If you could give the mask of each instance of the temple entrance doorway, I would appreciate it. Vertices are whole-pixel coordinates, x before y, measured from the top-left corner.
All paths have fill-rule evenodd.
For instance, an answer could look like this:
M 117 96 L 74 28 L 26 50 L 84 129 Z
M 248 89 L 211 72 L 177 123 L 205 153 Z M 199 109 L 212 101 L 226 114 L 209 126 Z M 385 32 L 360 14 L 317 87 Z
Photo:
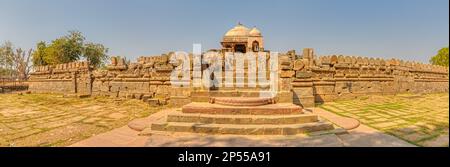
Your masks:
M 238 44 L 236 45 L 235 46 L 235 52 L 247 53 L 246 52 L 246 46 L 243 44 Z

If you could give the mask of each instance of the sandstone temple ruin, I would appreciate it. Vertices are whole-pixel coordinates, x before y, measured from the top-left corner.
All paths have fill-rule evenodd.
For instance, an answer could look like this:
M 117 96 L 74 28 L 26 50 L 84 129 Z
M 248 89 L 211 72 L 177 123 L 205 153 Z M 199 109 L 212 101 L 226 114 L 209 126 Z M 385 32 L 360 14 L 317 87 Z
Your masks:
M 135 62 L 127 63 L 122 57 L 112 57 L 111 61 L 106 70 L 93 69 L 88 62 L 76 62 L 47 66 L 36 67 L 30 78 L 29 91 L 43 93 L 59 93 L 98 96 L 109 96 L 115 98 L 129 98 L 140 99 L 152 105 L 170 105 L 183 108 L 181 112 L 173 115 L 169 115 L 166 122 L 159 124 L 152 125 L 152 129 L 157 130 L 190 131 L 206 131 L 215 133 L 276 134 L 286 134 L 322 130 L 333 129 L 332 125 L 312 114 L 304 114 L 302 108 L 311 107 L 316 103 L 352 98 L 363 95 L 377 94 L 379 95 L 405 93 L 424 93 L 449 92 L 449 68 L 402 60 L 336 55 L 317 56 L 312 48 L 306 48 L 300 53 L 291 50 L 278 56 L 278 69 L 272 69 L 278 71 L 278 89 L 274 98 L 258 98 L 259 92 L 266 90 L 259 87 L 255 88 L 246 86 L 229 88 L 221 87 L 215 89 L 187 87 L 175 87 L 171 85 L 170 78 L 171 72 L 181 64 L 169 61 L 174 52 L 155 56 L 141 57 Z M 221 41 L 222 49 L 218 50 L 222 56 L 227 52 L 271 52 L 264 49 L 263 36 L 257 28 L 250 29 L 240 24 L 227 32 Z M 247 131 L 230 125 L 247 124 Z M 189 114 L 205 114 L 202 118 Z M 193 128 L 199 122 L 207 124 Z M 206 69 L 208 65 L 202 65 L 200 70 Z M 249 71 L 242 71 L 248 77 Z M 214 76 L 222 80 L 224 76 Z M 263 123 L 266 128 L 259 128 Z M 234 115 L 233 119 L 226 115 Z M 268 124 L 275 125 L 272 129 Z M 229 126 L 220 126 L 224 124 Z

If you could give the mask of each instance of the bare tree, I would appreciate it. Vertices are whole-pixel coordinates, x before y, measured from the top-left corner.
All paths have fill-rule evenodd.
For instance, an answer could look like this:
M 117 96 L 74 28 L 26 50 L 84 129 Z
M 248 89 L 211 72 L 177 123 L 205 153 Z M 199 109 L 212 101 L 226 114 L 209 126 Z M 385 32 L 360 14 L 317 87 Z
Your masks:
M 30 58 L 32 54 L 33 50 L 31 49 L 27 51 L 29 52 L 24 51 L 20 48 L 18 48 L 15 53 L 14 56 L 13 61 L 15 71 L 17 71 L 17 77 L 19 77 L 21 79 L 26 79 L 28 78 L 31 67 Z
M 32 48 L 28 52 L 23 50 L 20 48 L 14 49 L 14 48 L 11 42 L 5 42 L 4 44 L 0 46 L 0 76 L 5 76 L 13 78 L 27 79 L 28 78 L 31 67 L 30 59 L 33 52 Z

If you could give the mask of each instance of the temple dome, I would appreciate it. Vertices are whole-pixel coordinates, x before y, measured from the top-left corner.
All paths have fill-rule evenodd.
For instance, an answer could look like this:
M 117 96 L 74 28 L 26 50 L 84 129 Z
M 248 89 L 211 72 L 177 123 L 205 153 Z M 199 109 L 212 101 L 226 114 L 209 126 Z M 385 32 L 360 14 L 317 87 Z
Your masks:
M 250 29 L 246 27 L 241 24 L 239 24 L 233 28 L 226 33 L 225 35 L 226 37 L 229 36 L 249 36 L 250 32 Z
M 261 34 L 260 30 L 258 30 L 255 26 L 249 33 L 250 36 L 261 36 Z

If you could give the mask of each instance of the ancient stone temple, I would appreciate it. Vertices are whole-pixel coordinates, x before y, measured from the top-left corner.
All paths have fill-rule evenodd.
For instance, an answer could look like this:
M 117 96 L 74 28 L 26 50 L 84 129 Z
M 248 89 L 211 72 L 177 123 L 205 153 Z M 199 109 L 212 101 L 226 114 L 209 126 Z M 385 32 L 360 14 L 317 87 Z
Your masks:
M 264 51 L 264 47 L 263 38 L 261 32 L 255 27 L 251 29 L 250 29 L 239 23 L 239 24 L 230 30 L 226 33 L 225 34 L 221 43 L 222 47 L 222 51 L 227 52 L 239 52 L 243 53 L 250 52 L 250 51 L 255 52 Z
M 163 122 L 153 124 L 149 128 L 155 131 L 195 132 L 202 133 L 225 134 L 284 135 L 329 130 L 337 128 L 331 123 L 323 120 L 313 113 L 307 112 L 303 108 L 313 107 L 317 103 L 374 94 L 379 95 L 405 93 L 423 93 L 448 92 L 449 68 L 409 61 L 340 55 L 329 55 L 317 56 L 312 48 L 306 48 L 300 53 L 290 51 L 286 53 L 281 53 L 276 57 L 277 67 L 252 66 L 245 60 L 243 69 L 227 68 L 225 63 L 218 66 L 225 72 L 212 75 L 204 72 L 213 67 L 212 63 L 195 66 L 193 54 L 188 55 L 191 59 L 185 64 L 173 60 L 174 52 L 155 56 L 141 57 L 135 62 L 127 63 L 122 57 L 112 57 L 110 65 L 104 70 L 93 69 L 88 62 L 76 62 L 57 65 L 36 67 L 30 78 L 29 89 L 33 92 L 81 94 L 95 96 L 108 96 L 114 98 L 130 98 L 143 100 L 151 105 L 170 105 L 174 107 L 182 107 L 180 111 L 169 114 Z M 273 52 L 265 50 L 261 32 L 255 28 L 251 29 L 239 24 L 226 33 L 221 41 L 222 49 L 214 56 L 224 59 L 226 52 L 254 54 L 260 61 L 269 64 Z M 188 73 L 197 74 L 179 82 L 188 83 L 184 86 L 175 86 L 171 79 L 172 72 L 184 66 L 190 66 Z M 206 76 L 226 84 L 211 88 L 194 87 L 195 80 Z M 257 79 L 259 85 L 253 86 L 245 79 L 250 76 L 261 76 Z M 256 56 L 262 52 L 270 56 L 266 60 Z M 232 72 L 231 81 L 226 78 L 226 72 Z M 207 53 L 203 53 L 199 59 L 210 58 Z M 252 68 L 268 68 L 263 72 L 257 71 Z M 260 86 L 273 81 L 272 87 Z M 260 96 L 266 92 L 273 96 Z M 269 78 L 273 73 L 276 78 Z M 226 83 L 233 85 L 227 87 Z

